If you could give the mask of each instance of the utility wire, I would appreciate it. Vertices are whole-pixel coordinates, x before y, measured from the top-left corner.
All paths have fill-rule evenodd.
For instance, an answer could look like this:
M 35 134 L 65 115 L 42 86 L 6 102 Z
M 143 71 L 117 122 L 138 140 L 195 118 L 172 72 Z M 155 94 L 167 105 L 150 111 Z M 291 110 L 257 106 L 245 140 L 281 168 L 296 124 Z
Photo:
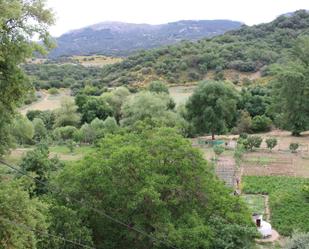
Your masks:
M 91 249 L 95 249 L 97 248 L 93 247 L 83 244 L 80 243 L 72 240 L 69 240 L 63 237 L 55 235 L 45 232 L 40 231 L 33 229 L 30 227 L 24 224 L 19 223 L 5 218 L 0 217 L 0 220 L 2 220 L 10 224 L 14 225 L 30 232 L 40 233 L 41 235 L 51 237 L 56 238 L 62 241 L 70 243 L 84 248 Z
M 163 244 L 169 248 L 176 249 L 180 249 L 182 248 L 175 247 L 170 241 L 166 240 L 162 240 L 155 237 L 151 235 L 144 231 L 129 225 L 122 221 L 115 218 L 96 208 L 87 206 L 79 200 L 68 196 L 64 194 L 60 188 L 56 189 L 56 187 L 52 188 L 56 190 L 55 194 L 60 194 L 64 197 L 79 203 L 81 205 L 86 208 L 88 208 L 93 211 L 120 225 L 125 227 L 138 233 L 143 235 L 143 236 L 147 237 L 153 241 L 159 242 Z M 34 177 L 15 167 L 9 164 L 2 160 L 0 160 L 0 163 L 9 168 L 43 185 L 49 189 L 52 193 L 52 190 L 50 186 L 46 183 Z

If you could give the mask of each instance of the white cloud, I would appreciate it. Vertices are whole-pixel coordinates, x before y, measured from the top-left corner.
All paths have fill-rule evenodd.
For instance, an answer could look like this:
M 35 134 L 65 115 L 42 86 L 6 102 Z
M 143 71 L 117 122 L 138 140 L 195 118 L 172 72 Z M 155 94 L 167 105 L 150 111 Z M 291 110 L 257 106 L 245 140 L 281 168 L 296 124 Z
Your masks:
M 51 28 L 51 34 L 58 36 L 66 31 L 79 28 L 96 23 L 104 21 L 119 21 L 135 23 L 146 23 L 155 24 L 164 23 L 172 21 L 194 19 L 227 19 L 241 21 L 249 25 L 256 24 L 263 22 L 269 22 L 279 15 L 287 12 L 291 12 L 300 9 L 309 9 L 309 0 L 219 0 L 124 0 L 48 0 L 48 6 L 54 9 L 56 13 L 57 22 L 55 26 Z

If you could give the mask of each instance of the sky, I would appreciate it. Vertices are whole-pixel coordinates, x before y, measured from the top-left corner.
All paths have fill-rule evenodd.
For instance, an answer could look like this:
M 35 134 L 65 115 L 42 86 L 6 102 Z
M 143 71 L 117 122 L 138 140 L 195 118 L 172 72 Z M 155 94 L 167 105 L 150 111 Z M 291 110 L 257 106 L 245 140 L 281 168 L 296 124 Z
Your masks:
M 53 36 L 59 36 L 68 31 L 105 21 L 117 21 L 133 23 L 137 23 L 160 24 L 174 21 L 185 20 L 202 20 L 225 19 L 240 21 L 248 25 L 258 24 L 271 21 L 281 14 L 294 11 L 300 9 L 309 9 L 309 0 L 47 0 L 47 6 L 53 9 L 56 17 L 56 22 L 55 26 L 51 27 L 50 31 Z

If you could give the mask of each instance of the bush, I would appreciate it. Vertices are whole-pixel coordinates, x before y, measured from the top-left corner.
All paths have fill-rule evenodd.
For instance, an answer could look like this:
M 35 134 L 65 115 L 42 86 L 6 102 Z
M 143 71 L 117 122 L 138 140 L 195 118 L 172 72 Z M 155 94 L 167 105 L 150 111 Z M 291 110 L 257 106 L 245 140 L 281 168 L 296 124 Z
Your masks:
M 263 140 L 260 136 L 251 136 L 247 138 L 248 139 L 243 140 L 243 144 L 246 150 L 249 150 L 249 148 L 252 152 L 253 148 L 258 148 L 260 147 Z
M 299 144 L 297 143 L 290 143 L 289 148 L 290 149 L 292 153 L 296 153 L 297 149 L 299 148 Z
M 216 145 L 216 146 L 213 147 L 213 150 L 217 157 L 223 153 L 225 149 L 224 148 L 224 147 Z
M 271 119 L 264 115 L 257 115 L 259 116 L 255 116 L 252 120 L 252 130 L 255 132 L 265 132 L 270 130 L 271 129 L 271 125 L 272 123 Z
M 59 92 L 57 88 L 50 88 L 48 91 L 49 94 L 54 95 L 60 94 L 59 93 Z
M 269 138 L 265 140 L 266 144 L 267 144 L 267 149 L 268 147 L 271 151 L 277 144 L 277 139 L 275 138 Z
M 292 236 L 287 242 L 284 248 L 285 249 L 307 249 L 309 244 L 309 233 L 302 233 L 298 231 L 295 231 Z

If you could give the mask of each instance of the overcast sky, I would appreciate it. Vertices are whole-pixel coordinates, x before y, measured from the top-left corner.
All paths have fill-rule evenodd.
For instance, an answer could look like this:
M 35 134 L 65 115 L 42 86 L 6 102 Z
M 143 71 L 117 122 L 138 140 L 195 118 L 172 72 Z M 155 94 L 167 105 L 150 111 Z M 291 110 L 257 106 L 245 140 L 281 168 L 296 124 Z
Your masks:
M 53 36 L 58 36 L 70 30 L 79 28 L 104 21 L 118 21 L 134 23 L 140 23 L 159 24 L 173 21 L 184 20 L 230 19 L 231 20 L 241 21 L 249 25 L 265 22 L 269 22 L 281 14 L 301 9 L 309 9 L 309 0 L 47 0 L 48 6 L 52 8 L 56 15 L 56 25 L 50 29 Z

